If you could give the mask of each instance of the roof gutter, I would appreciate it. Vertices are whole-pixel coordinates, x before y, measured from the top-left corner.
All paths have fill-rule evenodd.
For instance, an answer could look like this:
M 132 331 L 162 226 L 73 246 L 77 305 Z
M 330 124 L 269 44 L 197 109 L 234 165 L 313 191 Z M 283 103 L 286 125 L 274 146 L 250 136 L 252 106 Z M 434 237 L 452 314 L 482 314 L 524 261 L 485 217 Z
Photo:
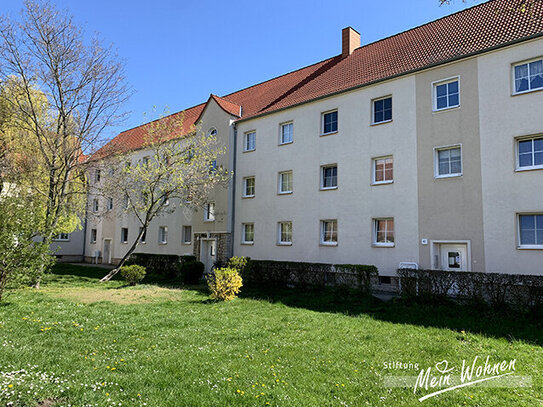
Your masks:
M 517 44 L 523 42 L 543 37 L 543 32 L 488 48 L 468 54 L 455 57 L 408 71 L 369 82 L 358 85 L 331 93 L 313 98 L 308 100 L 267 112 L 262 113 L 245 118 L 241 118 L 235 121 L 239 123 L 262 117 L 268 115 L 317 101 L 362 88 L 393 79 L 419 72 L 460 60 L 465 59 L 502 48 Z

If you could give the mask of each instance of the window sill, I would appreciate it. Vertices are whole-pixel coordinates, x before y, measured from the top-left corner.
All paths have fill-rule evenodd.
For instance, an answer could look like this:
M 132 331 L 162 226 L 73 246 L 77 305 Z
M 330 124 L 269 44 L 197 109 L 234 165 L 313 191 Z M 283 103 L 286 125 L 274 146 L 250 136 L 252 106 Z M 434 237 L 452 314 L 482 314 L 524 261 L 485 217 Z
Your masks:
M 182 242 L 184 243 L 182 244 L 187 246 L 192 244 L 192 242 Z
M 463 173 L 459 173 L 459 174 L 440 175 L 434 175 L 434 179 L 444 179 L 457 178 L 461 178 L 463 175 Z
M 292 246 L 292 242 L 279 242 L 275 244 L 278 246 Z
M 524 91 L 516 92 L 512 93 L 511 97 L 512 96 L 513 97 L 530 93 L 538 92 L 543 91 L 543 86 L 542 88 L 532 89 Z
M 244 150 L 241 152 L 246 153 L 257 151 L 255 150 L 257 149 L 252 149 L 250 150 Z
M 251 246 L 254 245 L 254 242 L 241 242 L 241 245 Z
M 205 220 L 202 222 L 206 223 L 210 223 L 215 222 L 214 218 L 213 220 Z
M 393 184 L 394 182 L 392 179 L 391 181 L 387 181 L 375 182 L 372 183 L 371 186 L 375 186 L 384 185 Z
M 278 192 L 277 195 L 289 195 L 293 194 L 293 191 L 287 191 L 283 192 Z
M 339 132 L 337 131 L 332 131 L 334 132 L 322 133 L 321 132 L 320 137 L 322 137 L 336 134 Z
M 146 244 L 146 241 L 140 241 L 139 244 L 141 245 L 142 244 Z
M 334 187 L 322 187 L 321 186 L 320 191 L 322 191 L 337 190 L 339 188 L 336 186 Z
M 128 244 L 128 242 L 126 241 L 123 242 L 123 241 L 119 243 L 124 244 Z
M 242 196 L 242 199 L 251 199 L 255 197 L 255 195 L 247 195 L 245 196 L 246 195 Z
M 389 120 L 387 120 L 379 122 L 373 122 L 369 125 L 373 127 L 374 126 L 378 126 L 384 124 L 390 123 L 394 120 L 391 119 Z
M 517 250 L 543 250 L 543 245 L 519 245 L 521 246 L 517 246 Z
M 532 166 L 528 167 L 519 167 L 515 169 L 515 172 L 523 172 L 530 171 L 543 170 L 543 166 Z
M 281 143 L 281 141 L 278 145 L 278 146 L 282 146 L 286 145 L 293 144 L 293 141 L 289 141 L 287 142 Z
M 336 242 L 320 242 L 320 246 L 325 247 L 337 247 L 338 245 L 338 243 Z
M 90 244 L 96 244 L 96 241 L 92 242 L 91 240 Z
M 162 245 L 167 245 L 167 242 L 160 242 L 157 244 Z
M 434 113 L 438 113 L 446 111 L 449 111 L 455 109 L 459 109 L 460 107 L 460 105 L 455 105 L 457 106 L 452 106 L 439 109 L 434 108 L 432 111 Z
M 372 247 L 377 248 L 391 248 L 395 247 L 395 243 L 374 243 L 373 242 Z

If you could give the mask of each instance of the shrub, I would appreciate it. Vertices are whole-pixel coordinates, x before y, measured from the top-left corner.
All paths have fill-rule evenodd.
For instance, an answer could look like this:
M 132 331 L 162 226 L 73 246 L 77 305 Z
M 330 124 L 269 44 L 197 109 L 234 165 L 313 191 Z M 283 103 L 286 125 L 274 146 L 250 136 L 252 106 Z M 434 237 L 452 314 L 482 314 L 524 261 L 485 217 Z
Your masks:
M 215 269 L 214 274 L 207 275 L 207 280 L 208 286 L 211 292 L 211 297 L 216 300 L 228 301 L 234 299 L 239 292 L 242 285 L 242 279 L 238 271 L 232 268 L 227 267 L 223 268 Z
M 227 268 L 231 268 L 237 270 L 243 278 L 246 278 L 247 274 L 251 271 L 252 265 L 251 259 L 247 257 L 239 256 L 240 257 L 234 256 L 236 257 L 231 257 L 228 261 L 226 265 Z
M 121 269 L 121 274 L 126 281 L 132 286 L 137 284 L 142 281 L 146 274 L 146 270 L 145 267 L 139 265 L 133 264 L 134 265 L 122 266 Z
M 181 256 L 180 256 L 182 264 L 183 263 L 192 262 L 197 261 L 197 260 L 196 256 L 192 255 L 183 255 Z
M 181 275 L 185 284 L 197 284 L 202 277 L 205 269 L 205 265 L 202 262 L 196 261 L 183 262 L 180 268 Z

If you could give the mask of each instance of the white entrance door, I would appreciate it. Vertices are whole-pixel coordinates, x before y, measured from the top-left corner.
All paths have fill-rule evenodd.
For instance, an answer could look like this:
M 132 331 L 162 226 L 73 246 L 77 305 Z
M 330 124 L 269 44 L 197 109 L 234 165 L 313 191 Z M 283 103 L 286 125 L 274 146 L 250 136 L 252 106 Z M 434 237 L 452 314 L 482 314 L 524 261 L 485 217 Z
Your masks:
M 200 255 L 201 262 L 205 265 L 205 273 L 210 273 L 212 267 L 216 261 L 216 240 L 201 240 Z
M 111 239 L 104 239 L 104 246 L 103 250 L 102 263 L 107 264 L 111 264 Z
M 467 246 L 462 244 L 442 244 L 441 247 L 441 251 L 440 255 L 441 259 L 441 269 L 449 271 L 468 271 L 467 256 Z

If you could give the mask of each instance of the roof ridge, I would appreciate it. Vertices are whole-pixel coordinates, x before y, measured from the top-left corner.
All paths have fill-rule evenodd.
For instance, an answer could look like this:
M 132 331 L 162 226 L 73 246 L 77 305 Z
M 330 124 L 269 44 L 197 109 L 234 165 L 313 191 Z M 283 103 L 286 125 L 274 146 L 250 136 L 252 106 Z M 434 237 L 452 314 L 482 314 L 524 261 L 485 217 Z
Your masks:
M 133 127 L 129 128 L 118 133 L 118 135 L 122 134 L 126 132 L 134 130 L 144 126 L 146 126 L 157 121 L 179 114 L 198 107 L 207 103 L 207 101 L 206 101 L 190 107 L 185 109 L 180 110 L 152 120 Z M 114 139 L 110 140 L 111 141 Z
M 318 64 L 323 63 L 337 57 L 337 54 L 336 56 L 330 57 L 325 59 L 311 64 L 277 76 L 271 78 L 266 80 L 244 88 L 235 91 L 227 94 L 224 96 L 220 96 L 223 98 L 233 95 L 252 88 L 258 86 L 259 86 L 272 81 L 303 70 L 309 68 Z
M 504 1 L 502 0 L 489 0 L 472 6 L 444 16 L 437 19 L 433 20 L 427 22 L 392 35 L 382 38 L 361 46 L 355 49 L 354 52 L 364 48 L 381 42 L 392 38 L 397 37 L 408 32 L 414 31 L 420 28 L 437 22 L 441 20 L 449 18 L 458 14 L 464 13 L 474 9 L 488 4 L 493 2 Z M 522 0 L 516 0 L 519 1 L 524 1 Z
M 331 57 L 329 61 L 325 63 L 319 68 L 302 80 L 298 82 L 293 86 L 278 97 L 270 102 L 269 104 L 259 110 L 259 112 L 265 111 L 283 99 L 297 90 L 301 88 L 327 71 L 333 66 L 337 65 L 342 59 L 341 55 L 337 55 L 339 56 Z

